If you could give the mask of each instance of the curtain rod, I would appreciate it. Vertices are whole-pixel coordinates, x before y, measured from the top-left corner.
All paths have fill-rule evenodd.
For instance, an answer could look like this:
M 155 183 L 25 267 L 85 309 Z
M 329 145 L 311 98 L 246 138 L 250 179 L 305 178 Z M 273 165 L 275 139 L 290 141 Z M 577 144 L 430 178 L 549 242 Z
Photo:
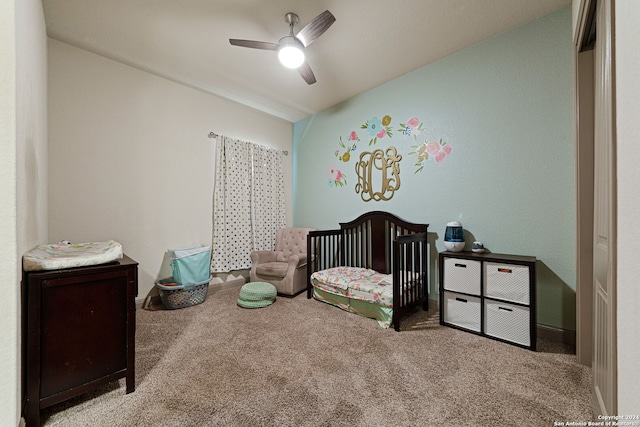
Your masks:
M 209 138 L 217 138 L 219 136 L 218 134 L 214 132 L 210 132 L 208 135 Z M 282 150 L 283 154 L 286 156 L 288 156 L 288 151 L 284 150 Z

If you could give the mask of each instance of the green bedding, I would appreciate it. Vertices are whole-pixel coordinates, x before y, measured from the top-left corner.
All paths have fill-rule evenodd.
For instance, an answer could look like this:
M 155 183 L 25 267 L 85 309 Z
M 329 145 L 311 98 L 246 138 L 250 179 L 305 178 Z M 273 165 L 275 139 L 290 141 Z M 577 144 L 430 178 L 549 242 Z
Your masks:
M 327 292 L 314 287 L 313 290 L 313 297 L 317 300 L 327 303 L 340 308 L 346 311 L 371 318 L 376 319 L 379 325 L 384 328 L 388 328 L 392 321 L 393 309 L 389 307 L 385 307 L 374 303 L 359 300 Z

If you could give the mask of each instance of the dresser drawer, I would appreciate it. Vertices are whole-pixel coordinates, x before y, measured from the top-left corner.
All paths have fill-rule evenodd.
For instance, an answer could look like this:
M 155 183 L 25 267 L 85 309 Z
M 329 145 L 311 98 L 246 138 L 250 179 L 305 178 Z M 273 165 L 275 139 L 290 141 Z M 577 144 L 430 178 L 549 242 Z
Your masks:
M 459 294 L 452 292 L 445 291 L 443 300 L 444 304 L 444 316 L 443 318 L 444 322 L 477 332 L 481 332 L 481 301 L 479 297 L 475 297 Z
M 477 295 L 481 295 L 481 262 L 472 260 L 452 258 L 444 258 L 444 269 L 443 276 L 444 280 L 443 285 L 445 290 L 467 293 Z
M 525 304 L 530 304 L 530 274 L 529 267 L 525 265 L 506 264 L 490 262 L 484 262 L 484 276 L 485 290 L 484 295 L 488 297 Z
M 484 303 L 485 317 L 485 334 L 491 336 L 526 346 L 531 346 L 530 323 L 530 308 L 526 307 L 485 299 Z

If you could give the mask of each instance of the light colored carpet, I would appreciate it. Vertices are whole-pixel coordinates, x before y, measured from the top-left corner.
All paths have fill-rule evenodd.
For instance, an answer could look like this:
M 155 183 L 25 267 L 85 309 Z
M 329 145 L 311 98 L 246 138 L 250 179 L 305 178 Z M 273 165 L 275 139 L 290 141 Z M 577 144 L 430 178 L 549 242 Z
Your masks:
M 209 294 L 204 304 L 179 310 L 137 310 L 136 392 L 126 395 L 123 379 L 77 398 L 41 411 L 43 425 L 48 426 L 365 426 L 487 426 L 508 425 L 551 426 L 556 421 L 591 421 L 590 398 L 591 369 L 577 364 L 576 358 L 561 346 L 540 340 L 538 353 L 439 325 L 437 312 L 418 312 L 403 322 L 401 332 L 383 329 L 373 320 L 354 315 L 315 300 L 307 300 L 305 293 L 293 298 L 278 297 L 274 305 L 258 309 L 243 309 L 236 305 L 239 287 Z

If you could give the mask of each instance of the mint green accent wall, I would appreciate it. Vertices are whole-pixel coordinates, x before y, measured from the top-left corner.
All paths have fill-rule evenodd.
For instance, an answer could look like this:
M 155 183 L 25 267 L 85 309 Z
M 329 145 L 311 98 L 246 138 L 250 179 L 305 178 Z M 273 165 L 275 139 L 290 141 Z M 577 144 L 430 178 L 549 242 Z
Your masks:
M 411 221 L 429 223 L 432 241 L 431 266 L 436 271 L 436 253 L 445 249 L 442 241 L 447 221 L 459 220 L 464 226 L 468 250 L 472 240 L 481 240 L 491 252 L 537 256 L 538 323 L 575 331 L 575 215 L 573 76 L 571 29 L 571 9 L 568 7 L 465 49 L 294 124 L 294 225 L 336 229 L 340 221 L 347 221 L 366 211 L 385 210 Z M 389 201 L 363 201 L 354 189 L 357 182 L 355 163 L 361 152 L 394 146 L 403 157 L 400 163 L 400 188 Z M 428 159 L 421 172 L 415 173 L 416 157 L 411 146 L 442 138 L 451 148 L 451 153 L 440 163 Z M 390 115 L 393 138 L 381 138 L 375 146 L 369 146 L 369 133 L 359 127 L 373 117 L 381 118 Z M 334 154 L 354 129 L 361 139 L 348 162 L 340 161 Z M 418 117 L 426 127 L 416 141 L 398 131 L 399 125 L 412 117 Z M 347 182 L 344 187 L 330 186 L 327 171 L 332 164 L 344 173 Z M 371 66 L 384 59 L 384 52 L 371 52 Z M 432 276 L 431 297 L 437 298 L 435 272 Z

